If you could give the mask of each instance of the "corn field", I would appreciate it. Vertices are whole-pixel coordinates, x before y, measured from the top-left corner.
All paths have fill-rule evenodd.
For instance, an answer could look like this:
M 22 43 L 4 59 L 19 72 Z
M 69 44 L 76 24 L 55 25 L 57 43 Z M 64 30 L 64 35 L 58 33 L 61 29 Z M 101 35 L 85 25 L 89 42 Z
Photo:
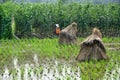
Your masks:
M 108 37 L 111 36 L 120 36 L 120 8 L 119 4 L 116 3 L 100 4 L 84 3 L 86 4 L 74 3 L 64 4 L 60 2 L 56 4 L 46 3 L 16 3 L 9 2 L 1 4 L 0 5 L 0 15 L 1 19 L 0 30 L 0 38 L 9 38 L 9 39 L 13 37 L 13 34 L 17 35 L 19 38 L 26 37 L 32 37 L 33 33 L 37 34 L 40 38 L 43 37 L 53 37 L 54 24 L 58 23 L 59 24 L 61 29 L 62 29 L 68 25 L 73 22 L 76 22 L 78 25 L 78 31 L 77 35 L 82 37 L 87 35 L 90 34 L 91 30 L 91 28 L 96 27 L 97 27 L 102 31 L 103 35 Z

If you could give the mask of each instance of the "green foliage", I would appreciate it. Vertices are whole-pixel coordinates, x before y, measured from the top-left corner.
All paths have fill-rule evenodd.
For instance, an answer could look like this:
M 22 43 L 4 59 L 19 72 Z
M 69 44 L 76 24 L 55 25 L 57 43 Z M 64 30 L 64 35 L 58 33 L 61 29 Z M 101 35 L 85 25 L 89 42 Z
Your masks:
M 1 5 L 0 6 L 0 40 L 2 38 L 3 34 L 3 26 L 4 18 L 3 15 L 4 17 L 4 12 Z
M 30 35 L 31 29 L 31 24 L 30 26 L 31 20 L 31 12 L 32 14 L 31 9 L 31 7 L 28 3 L 27 5 L 20 3 L 22 4 L 19 4 L 17 9 L 15 11 L 14 18 L 15 16 L 16 28 L 16 33 L 21 34 L 21 36 L 23 36 L 27 34 L 28 32 Z M 28 8 L 28 6 L 29 6 L 29 7 Z
M 53 32 L 53 30 L 54 24 L 59 23 L 61 28 L 62 29 L 74 21 L 78 23 L 78 30 L 79 36 L 85 36 L 89 34 L 91 29 L 92 28 L 97 26 L 104 34 L 104 36 L 120 36 L 119 33 L 120 27 L 120 8 L 119 4 L 113 3 L 115 4 L 92 4 L 86 3 L 82 4 L 76 3 L 65 4 L 60 0 L 57 4 L 41 3 L 13 3 L 9 2 L 1 4 L 3 7 L 4 13 L 7 15 L 6 19 L 7 18 L 11 19 L 13 15 L 15 19 L 16 29 L 15 31 L 16 35 L 17 35 L 21 37 L 30 37 L 32 33 L 33 32 L 37 33 L 41 35 L 46 34 L 43 36 L 48 36 L 48 34 L 52 34 Z M 6 22 L 5 25 L 7 24 Z
M 9 12 L 4 11 L 5 7 L 4 6 L 0 4 L 0 39 L 4 38 L 5 40 L 6 38 L 11 39 L 12 38 L 12 34 L 11 21 L 11 17 L 9 16 Z

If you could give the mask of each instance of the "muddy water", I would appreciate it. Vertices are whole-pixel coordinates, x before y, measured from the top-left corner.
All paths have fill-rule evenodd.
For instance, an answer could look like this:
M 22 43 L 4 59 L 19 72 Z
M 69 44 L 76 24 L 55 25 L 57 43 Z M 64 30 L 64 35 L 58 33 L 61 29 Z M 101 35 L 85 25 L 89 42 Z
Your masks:
M 81 80 L 80 72 L 80 68 L 76 66 L 76 67 L 64 61 L 55 59 L 56 58 L 49 60 L 51 59 L 47 59 L 43 61 L 42 62 L 42 63 L 37 62 L 39 61 L 37 54 L 36 53 L 33 57 L 33 63 L 26 63 L 21 65 L 17 63 L 19 62 L 17 58 L 14 58 L 13 62 L 13 66 L 12 70 L 10 67 L 9 70 L 7 66 L 5 67 L 3 72 L 0 75 L 0 80 L 68 80 L 66 79 L 75 80 Z

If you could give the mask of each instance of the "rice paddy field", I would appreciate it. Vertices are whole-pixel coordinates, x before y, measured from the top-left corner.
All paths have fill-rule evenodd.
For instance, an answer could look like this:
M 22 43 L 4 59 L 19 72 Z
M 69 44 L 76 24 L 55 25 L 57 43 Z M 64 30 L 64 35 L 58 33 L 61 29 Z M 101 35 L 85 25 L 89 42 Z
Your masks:
M 26 38 L 18 40 L 14 39 L 9 40 L 5 40 L 1 39 L 0 42 L 0 80 L 120 80 L 120 38 L 118 37 L 105 37 L 104 36 L 103 41 L 107 50 L 107 55 L 109 58 L 109 60 L 91 61 L 79 62 L 75 60 L 75 59 L 79 52 L 80 48 L 80 43 L 85 39 L 83 38 L 78 38 L 77 43 L 78 44 L 68 45 L 62 45 L 58 44 L 58 38 L 54 38 L 52 39 L 48 38 L 40 39 L 35 38 L 29 39 Z
M 26 2 L 24 3 L 25 0 L 21 0 L 20 4 L 14 1 L 16 0 L 4 0 L 5 1 L 9 1 L 7 2 L 2 3 L 3 0 L 0 1 L 0 2 L 0 80 L 120 80 L 120 4 L 118 3 L 95 4 L 93 3 L 77 3 L 72 0 L 58 0 L 58 2 L 54 3 L 44 3 L 38 2 L 34 3 Z M 85 39 L 84 37 L 88 36 L 91 32 L 92 27 L 97 27 L 102 32 L 103 36 L 103 41 L 105 45 L 107 51 L 107 55 L 109 58 L 108 60 L 92 61 L 94 60 L 82 62 L 76 61 L 76 58 L 79 53 L 80 49 L 80 43 Z M 58 36 L 54 36 L 53 31 L 54 33 L 54 26 L 55 24 L 59 24 L 61 30 L 63 29 L 72 22 L 76 22 L 78 31 L 77 35 L 78 39 L 76 44 L 68 45 L 62 45 L 58 44 Z M 68 1 L 73 1 L 73 2 L 69 3 L 65 2 Z M 95 0 L 99 2 L 102 2 L 99 0 Z M 87 1 L 89 0 L 84 0 Z

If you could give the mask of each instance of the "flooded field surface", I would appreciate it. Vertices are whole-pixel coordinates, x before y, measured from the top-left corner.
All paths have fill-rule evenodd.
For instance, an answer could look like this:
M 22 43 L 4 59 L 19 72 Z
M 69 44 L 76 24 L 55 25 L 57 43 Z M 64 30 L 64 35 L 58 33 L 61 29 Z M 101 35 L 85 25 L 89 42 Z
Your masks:
M 49 60 L 51 59 L 47 59 L 40 64 L 38 62 L 38 58 L 36 54 L 35 54 L 33 58 L 33 62 L 35 63 L 28 63 L 20 65 L 17 63 L 19 63 L 17 58 L 14 58 L 13 63 L 13 67 L 8 69 L 7 66 L 5 68 L 3 72 L 2 73 L 1 75 L 0 73 L 0 80 L 68 80 L 66 79 L 71 80 L 81 80 L 80 72 L 80 68 L 78 66 L 74 66 L 66 62 L 61 60 L 61 61 L 55 59 Z

